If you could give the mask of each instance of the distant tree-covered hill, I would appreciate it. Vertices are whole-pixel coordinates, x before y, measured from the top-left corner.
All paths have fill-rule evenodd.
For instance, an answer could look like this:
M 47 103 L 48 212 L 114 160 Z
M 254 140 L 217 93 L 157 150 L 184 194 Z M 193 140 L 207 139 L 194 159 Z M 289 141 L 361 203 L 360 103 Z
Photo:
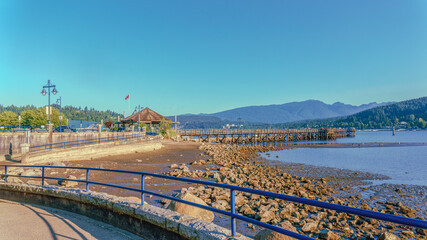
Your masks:
M 343 117 L 313 120 L 295 122 L 271 125 L 275 128 L 292 128 L 309 127 L 313 128 L 324 127 L 354 127 L 358 129 L 375 129 L 386 128 L 396 126 L 403 128 L 426 128 L 427 110 L 427 97 L 420 98 L 404 101 L 363 111 L 349 116 Z
M 101 122 L 102 119 L 105 122 L 110 121 L 114 122 L 117 121 L 117 117 L 122 115 L 120 114 L 109 110 L 103 111 L 96 110 L 93 108 L 89 108 L 85 107 L 85 108 L 69 106 L 63 106 L 61 111 L 63 116 L 67 119 L 74 120 L 79 120 Z M 22 106 L 23 107 L 13 106 L 4 106 L 0 105 L 0 114 L 4 112 L 12 112 L 18 115 L 21 115 L 21 113 L 27 113 L 30 111 L 37 112 L 41 112 L 39 111 L 45 112 L 43 108 L 38 108 L 32 105 Z M 60 106 L 55 104 L 51 105 L 55 109 L 59 110 Z
M 244 122 L 234 121 L 227 120 L 212 116 L 206 115 L 193 115 L 187 114 L 189 115 L 182 115 L 178 116 L 179 127 L 185 129 L 202 129 L 213 128 L 215 129 L 227 127 L 239 127 L 242 125 L 246 125 Z M 170 116 L 167 118 L 171 119 L 174 119 L 174 116 Z
M 76 120 L 93 121 L 100 123 L 102 119 L 105 122 L 110 121 L 114 122 L 117 121 L 118 117 L 123 115 L 109 110 L 104 111 L 96 110 L 93 108 L 86 108 L 88 107 L 83 108 L 79 107 L 66 106 L 62 108 L 62 111 L 67 118 L 72 120 Z M 59 105 L 54 105 L 54 107 L 59 109 Z

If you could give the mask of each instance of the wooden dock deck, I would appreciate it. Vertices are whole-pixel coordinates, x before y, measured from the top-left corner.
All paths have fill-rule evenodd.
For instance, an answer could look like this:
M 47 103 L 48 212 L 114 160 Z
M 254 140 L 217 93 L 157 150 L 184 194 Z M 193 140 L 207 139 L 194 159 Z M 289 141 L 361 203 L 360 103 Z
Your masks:
M 181 137 L 197 138 L 202 142 L 231 143 L 245 143 L 268 142 L 286 142 L 299 141 L 322 140 L 334 140 L 338 138 L 351 137 L 355 137 L 355 129 L 353 128 L 348 129 L 334 128 L 329 128 L 325 129 L 320 129 L 178 129 L 177 132 Z

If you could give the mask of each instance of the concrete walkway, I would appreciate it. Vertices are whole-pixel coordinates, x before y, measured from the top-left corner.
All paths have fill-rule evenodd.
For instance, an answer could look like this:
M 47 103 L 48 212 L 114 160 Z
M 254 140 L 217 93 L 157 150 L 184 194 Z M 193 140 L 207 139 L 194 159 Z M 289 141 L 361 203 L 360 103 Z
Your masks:
M 18 239 L 22 240 L 45 239 L 68 239 L 80 239 L 84 240 L 89 239 L 143 239 L 125 231 L 112 226 L 89 218 L 81 215 L 57 209 L 31 204 L 8 201 L 0 199 L 0 239 L 7 239 L 11 240 Z

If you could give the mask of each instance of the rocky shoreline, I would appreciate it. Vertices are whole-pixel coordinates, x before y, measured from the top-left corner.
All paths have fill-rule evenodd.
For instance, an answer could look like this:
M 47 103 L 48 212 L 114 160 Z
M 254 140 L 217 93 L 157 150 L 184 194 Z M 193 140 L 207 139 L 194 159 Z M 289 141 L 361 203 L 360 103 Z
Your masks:
M 171 165 L 172 170 L 166 173 L 172 176 L 187 177 L 212 180 L 218 182 L 285 194 L 354 207 L 415 218 L 424 219 L 426 213 L 419 210 L 425 200 L 425 189 L 397 186 L 367 186 L 367 180 L 387 179 L 387 176 L 362 172 L 310 166 L 301 164 L 287 164 L 277 161 L 268 161 L 260 157 L 258 153 L 284 149 L 272 146 L 252 146 L 209 144 L 201 144 L 200 149 L 204 151 L 207 159 L 193 162 L 190 167 L 184 164 L 179 165 Z M 286 228 L 315 238 L 326 239 L 338 239 L 342 238 L 355 239 L 363 238 L 368 239 L 393 239 L 391 234 L 404 238 L 423 239 L 427 238 L 427 231 L 357 216 L 281 200 L 272 199 L 256 195 L 236 192 L 236 210 L 241 214 L 267 223 L 279 225 Z M 229 210 L 230 194 L 228 190 L 203 186 L 182 188 L 181 193 L 188 192 L 203 200 L 206 204 L 219 209 Z M 410 200 L 419 202 L 421 206 L 412 206 Z M 265 229 L 256 238 L 266 234 Z M 249 228 L 256 229 L 253 225 L 247 224 Z M 386 191 L 392 191 L 397 194 L 391 194 Z
M 314 166 L 296 163 L 287 163 L 271 160 L 275 158 L 275 151 L 285 149 L 280 146 L 246 146 L 167 141 L 162 143 L 166 146 L 160 150 L 117 156 L 106 157 L 90 161 L 65 162 L 69 166 L 75 166 L 143 171 L 157 173 L 165 173 L 169 175 L 201 179 L 253 188 L 347 205 L 418 218 L 426 218 L 427 194 L 427 187 L 385 184 L 373 185 L 370 181 L 387 180 L 387 176 L 341 169 Z M 384 235 L 386 232 L 405 239 L 427 239 L 426 231 L 407 227 L 401 228 L 397 225 L 338 213 L 308 206 L 236 192 L 237 211 L 243 215 L 254 218 L 320 239 L 375 239 L 381 237 L 388 240 L 391 235 Z M 146 177 L 147 190 L 169 195 L 178 192 L 189 193 L 208 205 L 229 211 L 229 191 L 200 185 L 175 182 L 169 183 L 161 179 Z M 90 180 L 138 188 L 141 182 L 137 177 L 125 175 L 111 175 L 93 172 Z M 257 235 L 258 240 L 275 234 L 242 221 L 237 221 L 238 232 L 251 237 Z M 139 201 L 139 195 L 133 192 L 93 185 L 91 190 L 134 199 Z M 85 179 L 85 172 L 74 170 L 59 171 L 55 169 L 47 170 L 47 176 Z M 25 171 L 21 168 L 11 168 L 10 173 L 27 176 L 40 175 L 40 171 L 36 169 Z M 229 218 L 216 213 L 213 222 L 226 228 L 230 226 Z M 145 200 L 153 205 L 160 206 L 167 201 L 148 195 Z M 67 181 L 64 186 L 84 188 L 84 184 Z M 39 179 L 21 179 L 29 183 L 39 184 Z M 270 154 L 270 160 L 260 157 L 261 153 Z M 46 184 L 59 184 L 53 180 L 46 180 Z M 63 165 L 63 163 L 54 163 L 53 165 Z M 282 234 L 279 239 L 285 239 Z M 9 177 L 10 182 L 15 178 Z

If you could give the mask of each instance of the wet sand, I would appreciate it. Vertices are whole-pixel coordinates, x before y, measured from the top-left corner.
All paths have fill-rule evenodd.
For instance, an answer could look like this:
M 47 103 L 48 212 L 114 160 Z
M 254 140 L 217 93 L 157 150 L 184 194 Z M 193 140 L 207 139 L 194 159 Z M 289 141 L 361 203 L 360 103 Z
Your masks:
M 196 160 L 206 159 L 206 156 L 202 156 L 204 151 L 199 150 L 199 143 L 189 142 L 175 142 L 166 140 L 162 142 L 164 148 L 148 152 L 126 154 L 124 155 L 104 157 L 91 160 L 87 160 L 68 162 L 62 162 L 67 166 L 102 168 L 156 173 L 160 174 L 170 170 L 170 165 L 174 163 L 183 164 L 188 164 Z M 90 173 L 90 180 L 98 182 L 109 183 L 135 188 L 140 188 L 141 175 L 110 173 L 94 171 Z M 175 191 L 189 185 L 185 183 L 155 178 L 147 177 L 145 179 L 146 189 L 154 192 L 163 193 L 170 195 Z M 90 189 L 96 191 L 103 191 L 114 195 L 128 197 L 139 197 L 139 194 L 131 191 L 101 186 L 91 185 Z M 66 174 L 62 174 L 58 171 L 52 170 L 48 174 L 59 172 L 54 176 L 66 177 L 70 175 L 75 175 L 78 179 L 85 177 L 84 171 L 76 170 L 69 170 Z M 147 197 L 146 201 L 157 205 L 160 203 Z

